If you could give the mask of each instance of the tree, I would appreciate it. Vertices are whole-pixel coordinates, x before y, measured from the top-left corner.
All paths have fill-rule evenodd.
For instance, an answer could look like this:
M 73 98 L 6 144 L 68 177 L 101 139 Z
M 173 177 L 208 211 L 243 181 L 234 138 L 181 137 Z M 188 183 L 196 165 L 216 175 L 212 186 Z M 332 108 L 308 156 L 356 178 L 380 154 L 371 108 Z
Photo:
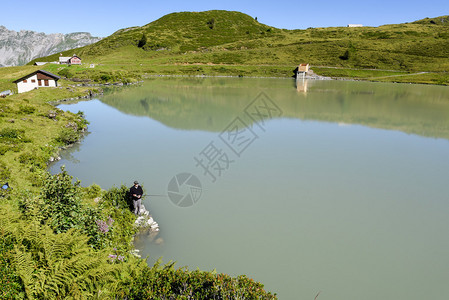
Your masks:
M 350 56 L 350 54 L 349 50 L 346 50 L 344 54 L 338 57 L 342 60 L 348 60 Z
M 211 19 L 207 22 L 207 23 L 210 29 L 214 29 L 215 23 L 215 19 L 213 18 Z
M 141 38 L 138 43 L 138 47 L 141 48 L 145 46 L 147 42 L 147 38 L 145 34 L 146 33 L 143 33 Z

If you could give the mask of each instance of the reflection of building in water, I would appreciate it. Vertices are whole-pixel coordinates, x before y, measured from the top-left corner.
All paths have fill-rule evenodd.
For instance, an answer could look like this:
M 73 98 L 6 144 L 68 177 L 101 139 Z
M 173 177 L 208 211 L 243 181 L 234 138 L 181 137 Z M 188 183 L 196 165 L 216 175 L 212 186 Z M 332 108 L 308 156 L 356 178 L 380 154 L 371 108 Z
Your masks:
M 307 93 L 308 87 L 308 80 L 306 79 L 297 79 L 296 82 L 296 88 L 298 92 L 300 92 Z

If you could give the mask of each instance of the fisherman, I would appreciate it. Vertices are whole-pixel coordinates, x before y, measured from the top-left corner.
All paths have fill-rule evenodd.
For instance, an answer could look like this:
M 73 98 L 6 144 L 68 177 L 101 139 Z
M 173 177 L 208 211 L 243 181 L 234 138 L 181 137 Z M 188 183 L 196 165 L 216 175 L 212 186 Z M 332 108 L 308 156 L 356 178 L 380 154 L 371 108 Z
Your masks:
M 130 188 L 130 191 L 129 191 L 133 201 L 134 213 L 135 215 L 139 215 L 141 208 L 141 199 L 143 194 L 143 190 L 141 186 L 139 185 L 138 181 L 134 181 L 134 185 Z

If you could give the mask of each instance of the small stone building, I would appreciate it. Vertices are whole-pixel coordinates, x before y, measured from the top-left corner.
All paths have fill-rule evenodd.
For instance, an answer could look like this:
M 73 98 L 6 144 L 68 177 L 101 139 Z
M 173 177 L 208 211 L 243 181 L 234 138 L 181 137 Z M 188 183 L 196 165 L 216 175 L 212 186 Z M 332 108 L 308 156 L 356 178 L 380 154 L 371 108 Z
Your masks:
M 309 71 L 309 64 L 303 63 L 301 65 L 300 63 L 297 69 L 296 79 L 303 78 L 305 78 L 305 76 Z
M 298 72 L 302 72 L 307 73 L 309 70 L 309 64 L 302 63 L 304 64 L 299 64 L 298 68 Z
M 14 81 L 17 85 L 18 93 L 22 93 L 25 92 L 42 87 L 57 87 L 58 85 L 57 81 L 61 78 L 56 75 L 46 71 L 42 70 L 38 70 L 21 78 Z

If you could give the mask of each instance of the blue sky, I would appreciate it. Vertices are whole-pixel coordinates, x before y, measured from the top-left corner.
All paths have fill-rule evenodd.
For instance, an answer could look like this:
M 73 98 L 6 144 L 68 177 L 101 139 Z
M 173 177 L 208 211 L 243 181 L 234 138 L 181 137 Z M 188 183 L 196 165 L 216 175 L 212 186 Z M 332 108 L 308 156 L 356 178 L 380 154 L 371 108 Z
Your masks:
M 83 31 L 90 32 L 95 36 L 107 36 L 119 29 L 134 26 L 141 26 L 151 22 L 169 13 L 183 11 L 200 11 L 216 9 L 239 11 L 258 18 L 259 22 L 279 28 L 296 29 L 304 29 L 310 27 L 346 26 L 351 23 L 361 24 L 369 26 L 377 26 L 387 24 L 409 22 L 427 17 L 435 17 L 449 14 L 449 2 L 445 0 L 430 0 L 426 1 L 406 0 L 365 0 L 356 1 L 338 0 L 291 0 L 249 1 L 239 0 L 215 1 L 211 0 L 189 1 L 170 0 L 160 1 L 149 0 L 145 1 L 132 0 L 120 1 L 115 0 L 107 1 L 86 0 L 55 2 L 23 0 L 19 1 L 4 1 L 1 6 L 0 24 L 11 30 L 17 31 L 24 29 L 48 33 L 66 33 Z

